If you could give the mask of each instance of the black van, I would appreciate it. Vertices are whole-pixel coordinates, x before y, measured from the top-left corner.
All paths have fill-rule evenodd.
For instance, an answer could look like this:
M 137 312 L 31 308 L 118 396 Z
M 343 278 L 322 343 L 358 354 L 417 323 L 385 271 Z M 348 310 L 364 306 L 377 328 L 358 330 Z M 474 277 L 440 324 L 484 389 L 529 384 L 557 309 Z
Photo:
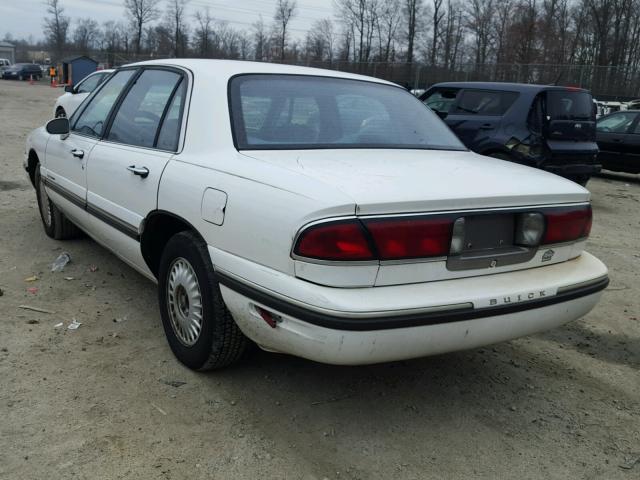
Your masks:
M 593 100 L 589 91 L 577 88 L 511 83 L 454 82 L 434 84 L 419 98 L 443 119 L 468 148 L 478 153 L 543 169 L 563 176 L 585 185 L 591 176 L 600 171 L 601 166 L 597 161 L 598 147 L 596 141 L 596 118 Z

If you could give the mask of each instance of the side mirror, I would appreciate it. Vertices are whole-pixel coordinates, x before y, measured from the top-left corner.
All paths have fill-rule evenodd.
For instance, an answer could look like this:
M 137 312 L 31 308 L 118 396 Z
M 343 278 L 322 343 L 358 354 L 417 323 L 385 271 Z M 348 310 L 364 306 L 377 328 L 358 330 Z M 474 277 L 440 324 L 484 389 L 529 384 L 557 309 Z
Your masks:
M 65 117 L 56 118 L 49 121 L 46 125 L 46 130 L 48 134 L 55 135 L 68 135 L 70 131 L 69 119 Z
M 74 87 L 71 85 L 66 85 L 64 90 L 68 93 L 76 93 Z

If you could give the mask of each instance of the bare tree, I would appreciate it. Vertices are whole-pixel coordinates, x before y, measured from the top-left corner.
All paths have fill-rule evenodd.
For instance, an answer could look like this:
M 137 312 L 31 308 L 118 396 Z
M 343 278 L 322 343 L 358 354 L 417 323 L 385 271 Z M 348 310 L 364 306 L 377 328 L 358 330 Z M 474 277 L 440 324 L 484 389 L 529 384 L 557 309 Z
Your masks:
M 336 4 L 340 10 L 340 14 L 345 25 L 345 31 L 349 30 L 351 33 L 347 36 L 352 40 L 355 60 L 359 62 L 367 62 L 370 58 L 372 43 L 376 30 L 380 5 L 380 0 L 336 0 Z
M 435 66 L 437 57 L 438 49 L 438 43 L 440 35 L 441 24 L 446 12 L 443 6 L 443 0 L 434 0 L 433 3 L 432 28 L 433 33 L 432 35 L 432 39 L 430 55 L 430 64 Z
M 290 21 L 296 14 L 296 6 L 297 8 L 296 0 L 277 0 L 276 7 L 276 11 L 274 15 L 275 29 L 278 41 L 280 61 L 284 61 L 285 57 L 285 51 L 288 31 L 287 30 Z
M 173 56 L 178 57 L 183 56 L 187 45 L 187 34 L 186 33 L 187 27 L 184 22 L 186 6 L 189 0 L 168 0 L 167 21 L 167 28 L 171 33 Z
M 44 20 L 44 32 L 50 45 L 53 49 L 56 57 L 60 58 L 62 55 L 67 42 L 67 38 L 70 21 L 69 17 L 64 15 L 64 9 L 59 0 L 47 0 L 47 12 L 48 16 Z
M 402 20 L 401 9 L 399 4 L 399 0 L 387 0 L 382 6 L 376 21 L 378 36 L 379 47 L 378 58 L 379 60 L 387 62 L 391 60 L 392 50 L 392 46 L 397 38 L 398 30 Z
M 77 25 L 73 33 L 73 37 L 74 47 L 78 53 L 86 54 L 94 48 L 100 34 L 98 23 L 94 20 L 90 18 L 85 18 L 83 19 L 77 19 Z
M 269 49 L 268 42 L 269 40 L 265 25 L 261 15 L 258 20 L 252 24 L 254 49 L 254 59 L 258 61 L 262 61 L 267 59 Z
M 199 56 L 205 58 L 209 56 L 211 45 L 211 40 L 213 23 L 213 19 L 210 14 L 208 6 L 204 11 L 200 11 L 196 12 L 195 17 L 197 24 L 195 31 L 194 45 L 198 52 Z
M 136 28 L 135 47 L 136 54 L 139 54 L 141 50 L 143 31 L 145 25 L 157 19 L 159 15 L 158 4 L 158 0 L 124 0 L 124 6 Z
M 407 40 L 406 63 L 412 63 L 414 59 L 415 40 L 419 29 L 419 17 L 422 7 L 422 0 L 404 0 L 404 12 L 407 31 L 406 36 Z

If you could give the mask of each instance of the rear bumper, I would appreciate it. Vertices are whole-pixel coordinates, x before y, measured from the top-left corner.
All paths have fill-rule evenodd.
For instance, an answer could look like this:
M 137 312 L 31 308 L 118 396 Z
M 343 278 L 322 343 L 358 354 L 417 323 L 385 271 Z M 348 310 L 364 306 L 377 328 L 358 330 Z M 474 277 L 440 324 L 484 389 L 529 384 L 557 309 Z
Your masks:
M 579 318 L 593 308 L 608 283 L 606 267 L 593 256 L 585 253 L 576 259 L 559 264 L 529 270 L 453 280 L 398 286 L 346 289 L 319 286 L 290 277 L 295 282 L 291 285 L 272 283 L 278 290 L 269 289 L 223 270 L 218 270 L 222 293 L 226 304 L 243 333 L 267 350 L 287 353 L 325 363 L 342 364 L 363 364 L 413 358 L 494 343 L 545 330 Z M 276 316 L 277 324 L 273 329 L 261 317 L 256 307 L 266 309 Z

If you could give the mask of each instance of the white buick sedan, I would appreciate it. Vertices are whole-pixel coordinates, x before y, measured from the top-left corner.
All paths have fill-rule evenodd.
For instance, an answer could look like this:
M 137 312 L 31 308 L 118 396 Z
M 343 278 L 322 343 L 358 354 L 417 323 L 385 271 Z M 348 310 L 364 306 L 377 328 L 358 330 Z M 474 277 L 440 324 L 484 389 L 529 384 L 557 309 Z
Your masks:
M 238 360 L 251 340 L 266 350 L 334 364 L 364 364 L 413 358 L 495 343 L 556 327 L 585 315 L 595 306 L 608 281 L 607 268 L 584 249 L 592 219 L 589 191 L 557 175 L 470 153 L 436 115 L 406 90 L 382 80 L 332 71 L 271 64 L 204 60 L 162 60 L 121 67 L 94 92 L 71 119 L 57 118 L 28 136 L 25 167 L 35 187 L 44 229 L 51 238 L 65 239 L 82 230 L 158 285 L 161 318 L 170 347 L 181 362 L 196 370 L 224 367 Z

